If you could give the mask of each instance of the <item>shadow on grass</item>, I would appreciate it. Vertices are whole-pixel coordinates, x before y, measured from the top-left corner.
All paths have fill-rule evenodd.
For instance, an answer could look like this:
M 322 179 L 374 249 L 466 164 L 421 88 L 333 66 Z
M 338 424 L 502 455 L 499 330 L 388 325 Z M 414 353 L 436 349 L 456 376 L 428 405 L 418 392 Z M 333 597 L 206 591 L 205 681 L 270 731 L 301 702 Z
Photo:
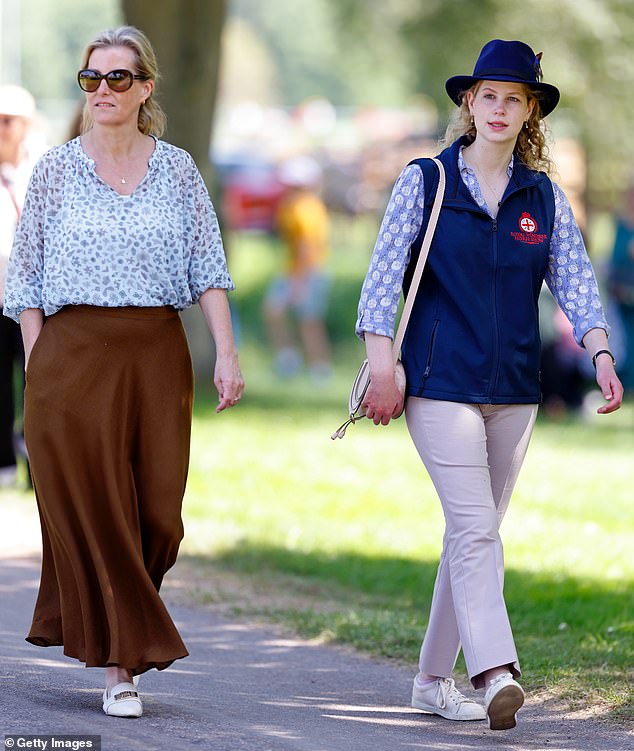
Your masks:
M 242 544 L 216 557 L 189 557 L 201 567 L 208 562 L 251 577 L 254 587 L 268 579 L 266 591 L 271 593 L 270 602 L 244 606 L 247 612 L 263 614 L 291 625 L 301 636 L 327 638 L 383 656 L 402 659 L 415 664 L 428 613 L 437 562 L 389 557 L 368 557 L 354 553 L 330 555 L 320 552 L 305 552 L 278 547 Z M 631 719 L 634 696 L 630 682 L 634 653 L 634 608 L 628 582 L 600 582 L 544 573 L 509 570 L 506 575 L 505 595 L 524 672 L 524 684 L 531 689 L 546 687 L 562 698 L 573 699 L 580 695 L 603 704 L 614 719 Z M 294 589 L 298 592 L 297 605 L 285 598 L 283 602 L 275 597 L 276 584 L 285 594 Z

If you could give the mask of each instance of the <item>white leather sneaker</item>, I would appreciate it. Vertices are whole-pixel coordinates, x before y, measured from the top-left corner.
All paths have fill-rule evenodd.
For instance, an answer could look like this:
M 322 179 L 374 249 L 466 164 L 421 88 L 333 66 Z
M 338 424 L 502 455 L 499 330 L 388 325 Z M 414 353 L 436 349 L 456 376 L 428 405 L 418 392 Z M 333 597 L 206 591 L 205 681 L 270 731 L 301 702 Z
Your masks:
M 421 687 L 415 678 L 412 696 L 412 707 L 420 710 L 438 715 L 446 719 L 460 721 L 486 720 L 486 714 L 484 708 L 479 704 L 463 695 L 456 687 L 453 679 L 445 678 L 438 678 L 437 680 Z
M 106 715 L 120 717 L 136 718 L 142 716 L 142 704 L 138 692 L 133 683 L 123 682 L 118 684 L 111 689 L 105 689 L 103 697 L 103 709 Z
M 520 684 L 515 681 L 510 673 L 504 673 L 493 680 L 486 691 L 485 696 L 486 713 L 488 717 L 490 729 L 495 730 L 503 730 L 512 728 L 516 726 L 516 714 L 524 702 L 525 694 Z

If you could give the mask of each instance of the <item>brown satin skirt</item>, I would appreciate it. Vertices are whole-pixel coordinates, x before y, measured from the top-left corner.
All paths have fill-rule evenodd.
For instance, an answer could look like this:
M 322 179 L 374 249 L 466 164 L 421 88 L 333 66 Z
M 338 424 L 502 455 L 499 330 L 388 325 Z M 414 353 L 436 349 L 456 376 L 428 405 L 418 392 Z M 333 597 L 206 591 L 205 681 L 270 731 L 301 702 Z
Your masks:
M 31 353 L 26 376 L 25 405 L 25 434 L 42 528 L 43 555 L 40 587 L 28 641 L 39 646 L 63 645 L 65 654 L 83 661 L 87 667 L 121 666 L 139 674 L 151 668 L 163 669 L 189 654 L 158 592 L 165 574 L 174 563 L 183 534 L 181 508 L 188 468 L 193 388 L 191 360 L 179 314 L 169 306 L 156 308 L 69 306 L 47 319 Z

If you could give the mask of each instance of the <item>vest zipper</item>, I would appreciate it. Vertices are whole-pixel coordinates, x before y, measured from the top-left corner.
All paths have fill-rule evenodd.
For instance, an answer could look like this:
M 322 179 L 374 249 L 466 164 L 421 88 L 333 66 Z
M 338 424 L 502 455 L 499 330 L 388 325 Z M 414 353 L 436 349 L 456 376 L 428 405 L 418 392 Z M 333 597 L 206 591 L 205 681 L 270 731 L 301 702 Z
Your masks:
M 493 269 L 491 283 L 493 310 L 494 336 L 494 349 L 493 366 L 489 388 L 489 396 L 491 398 L 495 389 L 499 372 L 500 340 L 497 305 L 496 285 L 498 262 L 498 250 L 497 235 L 498 225 L 497 218 L 492 218 L 492 234 Z
M 423 374 L 423 378 L 427 378 L 429 376 L 431 368 L 435 341 L 437 328 L 440 321 L 437 318 L 434 322 L 430 339 L 430 345 L 428 357 L 425 370 Z

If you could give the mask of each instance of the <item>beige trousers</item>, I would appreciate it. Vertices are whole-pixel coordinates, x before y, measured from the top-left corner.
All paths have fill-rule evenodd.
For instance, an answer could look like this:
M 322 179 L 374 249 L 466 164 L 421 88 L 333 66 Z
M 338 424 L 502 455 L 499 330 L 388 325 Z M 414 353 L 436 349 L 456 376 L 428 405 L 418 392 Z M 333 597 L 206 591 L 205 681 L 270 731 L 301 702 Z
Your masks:
M 482 673 L 488 669 L 508 664 L 516 677 L 520 674 L 519 663 L 503 595 L 504 565 L 502 544 L 499 529 L 527 449 L 539 405 L 478 405 L 410 397 L 407 402 L 406 415 L 409 432 L 439 495 L 445 517 L 446 527 L 428 623 L 420 654 L 420 672 L 446 678 L 452 673 L 461 645 L 469 677 L 476 689 L 484 685 Z

